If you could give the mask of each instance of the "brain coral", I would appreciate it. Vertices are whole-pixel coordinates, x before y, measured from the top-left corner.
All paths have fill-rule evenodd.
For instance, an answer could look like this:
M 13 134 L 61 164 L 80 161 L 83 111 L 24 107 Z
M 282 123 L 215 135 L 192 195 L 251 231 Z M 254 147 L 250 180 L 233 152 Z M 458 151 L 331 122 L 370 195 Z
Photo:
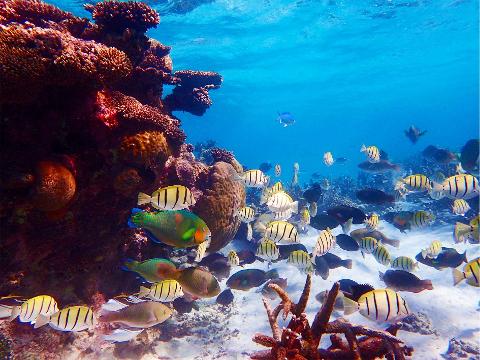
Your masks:
M 156 131 L 146 131 L 130 136 L 125 136 L 121 142 L 119 152 L 120 157 L 127 162 L 135 165 L 147 167 L 154 165 L 162 167 L 167 159 L 171 155 L 171 151 L 165 137 L 162 132 Z

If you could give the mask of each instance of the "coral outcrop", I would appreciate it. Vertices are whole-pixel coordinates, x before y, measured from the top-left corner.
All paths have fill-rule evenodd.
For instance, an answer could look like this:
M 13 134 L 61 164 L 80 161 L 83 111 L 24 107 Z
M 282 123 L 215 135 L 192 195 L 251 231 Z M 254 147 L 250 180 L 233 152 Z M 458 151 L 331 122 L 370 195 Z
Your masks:
M 265 360 L 272 359 L 314 360 L 327 359 L 380 359 L 385 357 L 389 359 L 404 359 L 412 353 L 413 349 L 403 344 L 396 334 L 400 326 L 392 325 L 385 331 L 372 329 L 362 326 L 352 324 L 341 318 L 333 321 L 329 321 L 334 308 L 335 301 L 339 291 L 339 283 L 335 283 L 330 290 L 322 307 L 315 317 L 314 321 L 310 324 L 304 312 L 308 301 L 311 285 L 311 275 L 307 275 L 305 286 L 298 302 L 294 303 L 290 298 L 287 292 L 275 284 L 267 285 L 275 291 L 282 301 L 273 310 L 267 300 L 263 300 L 270 326 L 272 330 L 272 336 L 257 334 L 253 337 L 253 341 L 271 350 L 259 351 L 251 355 L 251 359 Z M 325 349 L 319 347 L 322 336 L 330 333 L 331 346 Z M 278 317 L 282 312 L 284 321 L 291 314 L 291 318 L 286 328 L 281 329 L 278 323 Z M 340 336 L 342 334 L 345 339 Z
M 201 116 L 211 104 L 209 91 L 221 86 L 222 76 L 213 72 L 184 70 L 173 73 L 169 47 L 147 37 L 145 31 L 159 24 L 159 15 L 144 3 L 109 1 L 86 6 L 94 21 L 78 17 L 38 0 L 0 0 L 0 107 L 0 166 L 0 224 L 2 232 L 0 243 L 0 294 L 17 294 L 27 297 L 44 293 L 53 295 L 62 307 L 80 303 L 92 305 L 99 298 L 106 299 L 121 293 L 137 291 L 137 283 L 119 269 L 125 257 L 146 258 L 168 255 L 169 250 L 149 242 L 140 230 L 127 228 L 127 221 L 139 191 L 152 192 L 163 185 L 180 184 L 191 187 L 198 202 L 194 209 L 206 222 L 212 232 L 211 249 L 220 249 L 232 239 L 240 224 L 234 215 L 235 206 L 243 206 L 245 199 L 244 188 L 230 176 L 238 163 L 233 156 L 218 156 L 212 164 L 205 164 L 195 159 L 192 146 L 185 143 L 186 137 L 172 111 L 181 109 Z M 162 98 L 164 84 L 176 85 L 172 94 Z M 14 354 L 29 347 L 25 342 L 18 346 L 12 341 L 11 350 Z M 26 326 L 9 323 L 8 335 Z M 27 353 L 35 351 L 33 342 Z

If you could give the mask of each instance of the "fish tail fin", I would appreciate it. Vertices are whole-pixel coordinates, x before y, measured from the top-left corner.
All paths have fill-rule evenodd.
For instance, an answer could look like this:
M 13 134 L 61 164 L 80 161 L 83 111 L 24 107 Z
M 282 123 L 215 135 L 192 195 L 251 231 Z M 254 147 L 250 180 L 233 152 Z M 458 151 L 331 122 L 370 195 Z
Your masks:
M 9 318 L 10 321 L 14 320 L 20 313 L 21 311 L 21 307 L 19 306 L 13 306 L 11 310 L 11 314 Z
M 366 151 L 366 147 L 363 143 L 360 150 L 360 152 L 365 152 Z
M 348 260 L 343 260 L 342 266 L 348 269 L 352 269 L 353 263 L 351 259 L 346 259 Z
M 424 259 L 426 258 L 427 254 L 427 250 L 425 249 L 421 251 L 421 254 Z
M 39 314 L 37 318 L 36 319 L 34 326 L 35 329 L 43 326 L 49 323 L 50 321 L 50 316 L 42 315 L 44 314 Z
M 355 301 L 352 300 L 346 297 L 344 297 L 342 298 L 344 310 L 344 315 L 349 315 L 354 313 L 359 310 L 359 304 Z
M 465 276 L 463 272 L 459 271 L 459 270 L 454 268 L 453 270 L 452 268 L 453 284 L 455 286 L 460 282 L 465 279 Z
M 138 228 L 138 227 L 132 220 L 133 216 L 137 214 L 138 213 L 142 212 L 144 210 L 137 208 L 133 208 L 131 211 L 131 215 L 127 223 L 130 228 Z
M 138 194 L 137 205 L 145 205 L 150 203 L 152 199 L 151 196 L 142 192 L 141 192 Z
M 121 267 L 122 270 L 127 271 L 134 271 L 133 269 L 139 262 L 135 260 L 129 258 L 125 260 L 123 265 Z
M 293 213 L 298 213 L 298 201 L 296 201 L 291 204 L 291 209 Z
M 254 229 L 259 233 L 264 234 L 266 230 L 266 224 L 264 222 L 260 221 L 256 221 L 254 225 Z
M 399 248 L 400 244 L 400 240 L 396 239 L 391 239 L 390 244 L 392 246 L 396 248 Z
M 419 262 L 418 261 L 413 264 L 413 269 L 417 269 L 418 271 L 419 267 Z
M 147 296 L 149 294 L 150 290 L 150 289 L 144 286 L 140 286 L 139 293 L 138 292 L 138 297 L 143 298 Z
M 466 255 L 467 251 L 466 250 L 463 254 L 463 262 L 468 263 L 467 256 Z
M 456 243 L 463 242 L 465 241 L 465 234 L 467 234 L 471 229 L 470 225 L 464 224 L 460 222 L 456 222 L 455 226 L 454 227 L 454 238 Z
M 343 233 L 348 235 L 349 232 L 351 228 L 353 222 L 353 218 L 349 218 L 345 223 L 341 224 L 341 226 Z
M 365 259 L 365 255 L 363 251 L 361 251 L 361 256 L 362 254 L 363 259 Z
M 429 290 L 433 290 L 433 285 L 431 280 L 425 279 L 427 280 L 422 280 L 421 282 L 425 289 Z
M 433 181 L 431 181 L 431 190 L 429 191 L 442 192 L 443 194 L 443 185 L 435 182 Z
M 272 269 L 268 271 L 267 271 L 265 275 L 268 279 L 275 279 L 279 278 L 279 274 L 277 269 Z

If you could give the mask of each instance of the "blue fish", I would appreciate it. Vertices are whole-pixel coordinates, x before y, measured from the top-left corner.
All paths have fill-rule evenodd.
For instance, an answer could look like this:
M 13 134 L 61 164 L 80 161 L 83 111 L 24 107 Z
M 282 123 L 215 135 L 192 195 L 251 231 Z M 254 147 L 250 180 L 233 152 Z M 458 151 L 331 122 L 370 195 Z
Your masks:
M 295 123 L 295 119 L 291 113 L 289 112 L 281 112 L 283 113 L 279 113 L 277 119 L 281 125 L 282 123 L 283 127 L 286 127 L 292 125 Z

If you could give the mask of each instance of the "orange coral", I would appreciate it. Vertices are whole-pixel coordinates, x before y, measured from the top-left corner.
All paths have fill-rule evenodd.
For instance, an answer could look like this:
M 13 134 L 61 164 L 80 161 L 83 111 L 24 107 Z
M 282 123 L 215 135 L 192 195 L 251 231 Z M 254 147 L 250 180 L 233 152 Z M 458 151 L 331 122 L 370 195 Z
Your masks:
M 133 135 L 124 137 L 121 143 L 119 153 L 122 160 L 136 165 L 148 167 L 152 165 L 163 166 L 168 157 L 171 155 L 171 151 L 163 133 L 158 131 L 146 131 Z

